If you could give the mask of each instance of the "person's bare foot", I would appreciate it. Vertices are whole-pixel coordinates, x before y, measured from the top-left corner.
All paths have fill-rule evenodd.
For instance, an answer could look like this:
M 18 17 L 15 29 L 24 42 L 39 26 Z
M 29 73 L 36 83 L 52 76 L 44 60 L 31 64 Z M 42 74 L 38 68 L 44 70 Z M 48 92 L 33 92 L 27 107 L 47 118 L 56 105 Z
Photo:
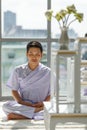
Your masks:
M 9 113 L 7 117 L 9 121 L 10 120 L 14 120 L 23 119 L 30 119 L 26 117 L 18 114 L 13 113 Z

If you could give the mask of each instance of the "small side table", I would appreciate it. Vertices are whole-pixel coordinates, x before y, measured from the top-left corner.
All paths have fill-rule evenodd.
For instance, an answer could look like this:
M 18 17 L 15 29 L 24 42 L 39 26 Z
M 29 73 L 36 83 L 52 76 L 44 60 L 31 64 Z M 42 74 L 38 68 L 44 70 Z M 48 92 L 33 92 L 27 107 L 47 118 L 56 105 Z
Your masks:
M 60 58 L 61 56 L 67 58 L 67 61 L 69 57 L 70 58 L 75 57 L 73 58 L 74 60 L 74 70 L 73 68 L 69 69 L 72 64 L 67 62 L 67 65 L 69 65 L 67 71 L 68 78 L 67 79 L 67 88 L 69 88 L 69 93 L 68 91 L 67 97 L 69 94 L 71 90 L 72 92 L 72 87 L 70 91 L 70 87 L 69 85 L 70 79 L 68 79 L 70 76 L 70 71 L 72 71 L 72 70 L 73 69 L 73 77 L 72 76 L 73 80 L 73 86 L 72 86 L 74 90 L 73 99 L 74 97 L 74 112 L 76 113 L 80 113 L 80 59 L 78 55 L 78 52 L 77 51 L 65 50 L 60 50 L 57 52 L 56 59 L 56 93 L 55 91 L 56 97 L 56 112 L 59 113 L 59 106 L 58 108 L 59 104 L 59 91 L 60 85 L 59 81 L 60 83 L 59 79 L 60 80 L 59 76 L 60 78 L 59 68 L 60 62 Z
M 85 112 L 87 106 L 87 102 L 85 105 L 86 105 L 85 109 L 82 110 L 81 105 L 82 105 L 81 103 L 80 86 L 81 88 L 80 77 L 80 69 L 81 61 L 79 52 L 75 50 L 75 51 L 64 50 L 60 50 L 57 52 L 56 59 L 56 72 L 55 70 L 56 76 L 56 87 L 55 96 L 55 100 L 52 99 L 54 99 L 52 95 L 52 84 L 51 85 L 51 101 L 49 102 L 44 102 L 44 119 L 46 130 L 55 130 L 56 124 L 59 123 L 74 122 L 83 123 L 87 124 L 87 111 Z M 70 77 L 70 72 L 73 72 L 73 80 L 72 78 L 73 83 L 72 87 L 74 88 L 74 92 L 73 95 L 74 101 L 72 102 L 66 99 L 66 102 L 62 102 L 61 104 L 59 97 L 60 99 L 60 92 L 59 94 L 60 84 L 60 67 L 59 69 L 60 62 L 60 58 L 63 57 L 67 58 L 67 67 L 68 65 L 67 72 L 68 78 Z M 70 89 L 68 84 L 70 80 L 70 79 L 67 79 L 67 89 L 68 87 L 67 95 L 65 96 L 69 97 L 70 93 L 73 90 L 71 89 Z M 74 65 L 73 70 L 71 70 L 72 68 L 72 64 Z M 52 77 L 53 72 L 50 73 L 52 73 L 51 76 Z M 73 56 L 73 61 L 72 59 Z M 52 80 L 52 78 L 50 79 Z M 50 82 L 52 83 L 52 81 Z M 68 60 L 69 59 L 71 60 Z
M 68 109 L 67 108 L 69 107 L 61 105 L 60 108 L 62 109 L 61 113 L 56 113 L 55 111 L 55 107 L 53 107 L 51 106 L 51 102 L 44 102 L 44 121 L 46 129 L 47 130 L 55 130 L 57 123 L 62 123 L 71 122 L 75 122 L 76 124 L 76 122 L 80 123 L 87 124 L 87 113 L 71 113 L 73 112 L 69 113 L 68 114 Z

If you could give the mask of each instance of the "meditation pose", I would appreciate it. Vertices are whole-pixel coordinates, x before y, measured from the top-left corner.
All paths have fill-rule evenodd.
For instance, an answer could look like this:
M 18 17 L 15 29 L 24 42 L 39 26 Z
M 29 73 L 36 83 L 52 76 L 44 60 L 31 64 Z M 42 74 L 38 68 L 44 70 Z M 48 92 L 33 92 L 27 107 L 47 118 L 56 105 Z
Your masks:
M 43 101 L 49 101 L 50 99 L 50 76 L 51 72 L 50 68 L 42 64 L 40 61 L 42 57 L 43 53 L 43 49 L 41 43 L 40 43 L 37 41 L 32 41 L 28 43 L 26 49 L 26 54 L 28 61 L 28 63 L 15 67 L 15 68 L 12 73 L 7 83 L 7 88 L 8 86 L 11 90 L 12 94 L 14 100 L 12 100 L 8 101 L 3 104 L 3 111 L 4 111 L 6 115 L 8 120 L 24 119 L 39 119 L 40 117 L 43 118 L 43 110 L 44 104 L 43 106 Z

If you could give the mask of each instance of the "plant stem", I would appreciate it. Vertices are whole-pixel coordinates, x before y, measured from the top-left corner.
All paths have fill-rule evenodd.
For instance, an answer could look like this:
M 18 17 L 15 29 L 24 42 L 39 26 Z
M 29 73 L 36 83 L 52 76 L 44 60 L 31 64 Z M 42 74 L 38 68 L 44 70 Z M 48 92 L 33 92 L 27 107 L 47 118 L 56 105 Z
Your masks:
M 69 27 L 71 23 L 77 20 L 76 18 L 74 19 L 70 22 L 68 22 L 70 23 L 66 26 Z
M 64 26 L 67 26 L 68 20 L 70 16 L 70 14 L 68 14 L 66 20 L 66 25 Z

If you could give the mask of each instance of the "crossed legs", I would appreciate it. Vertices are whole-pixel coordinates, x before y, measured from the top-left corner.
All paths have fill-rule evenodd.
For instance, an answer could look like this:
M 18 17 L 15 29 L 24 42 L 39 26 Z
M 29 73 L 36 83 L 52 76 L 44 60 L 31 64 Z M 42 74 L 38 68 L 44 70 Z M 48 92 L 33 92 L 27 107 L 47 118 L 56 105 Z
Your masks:
M 23 119 L 30 119 L 26 117 L 25 116 L 13 113 L 9 113 L 7 116 L 8 120 L 12 120 Z M 35 113 L 40 111 L 43 110 L 43 107 L 38 107 L 40 108 L 36 108 L 34 112 L 35 112 Z

